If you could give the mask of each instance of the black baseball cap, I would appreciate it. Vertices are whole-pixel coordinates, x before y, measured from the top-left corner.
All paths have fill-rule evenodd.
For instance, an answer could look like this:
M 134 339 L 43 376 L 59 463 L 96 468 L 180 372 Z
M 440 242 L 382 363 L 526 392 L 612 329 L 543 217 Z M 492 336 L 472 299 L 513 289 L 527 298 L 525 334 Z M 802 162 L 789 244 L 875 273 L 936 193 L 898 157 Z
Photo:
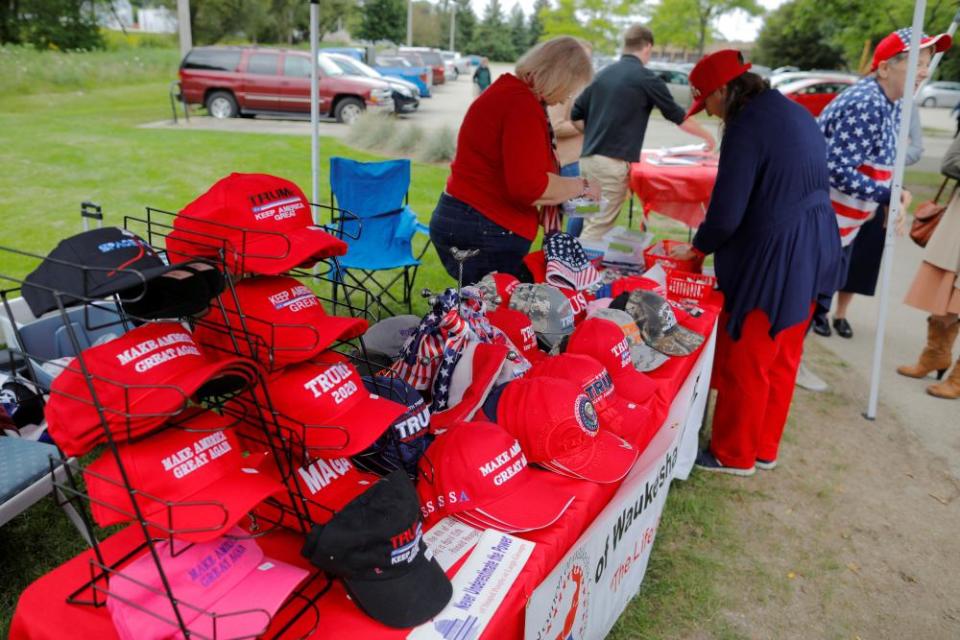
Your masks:
M 349 503 L 326 524 L 314 526 L 301 552 L 312 563 L 328 573 L 342 579 L 350 596 L 368 616 L 388 626 L 396 628 L 408 628 L 424 623 L 443 610 L 452 597 L 452 585 L 422 539 L 422 517 L 417 494 L 413 484 L 404 471 L 396 470 L 378 481 L 366 491 Z
M 223 275 L 212 263 L 198 259 L 175 265 L 167 265 L 149 244 L 132 232 L 116 227 L 104 227 L 83 232 L 62 240 L 35 270 L 28 275 L 22 288 L 23 296 L 35 317 L 59 307 L 54 292 L 62 292 L 61 299 L 65 307 L 84 303 L 89 300 L 118 294 L 126 311 L 134 316 L 150 319 L 189 316 L 205 311 L 211 298 L 222 292 L 224 285 Z

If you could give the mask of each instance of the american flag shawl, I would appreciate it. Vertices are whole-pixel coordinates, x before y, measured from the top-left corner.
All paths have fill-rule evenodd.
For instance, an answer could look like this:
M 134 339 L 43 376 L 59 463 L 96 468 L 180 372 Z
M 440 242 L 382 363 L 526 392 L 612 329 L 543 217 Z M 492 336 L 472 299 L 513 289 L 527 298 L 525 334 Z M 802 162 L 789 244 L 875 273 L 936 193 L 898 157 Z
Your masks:
M 901 101 L 891 103 L 874 77 L 865 77 L 843 92 L 827 106 L 818 120 L 827 142 L 827 163 L 830 176 L 830 197 L 837 216 L 842 246 L 848 246 L 854 241 L 862 225 L 874 215 L 878 206 L 889 202 L 898 131 L 901 118 Z M 909 43 L 910 28 L 897 33 Z

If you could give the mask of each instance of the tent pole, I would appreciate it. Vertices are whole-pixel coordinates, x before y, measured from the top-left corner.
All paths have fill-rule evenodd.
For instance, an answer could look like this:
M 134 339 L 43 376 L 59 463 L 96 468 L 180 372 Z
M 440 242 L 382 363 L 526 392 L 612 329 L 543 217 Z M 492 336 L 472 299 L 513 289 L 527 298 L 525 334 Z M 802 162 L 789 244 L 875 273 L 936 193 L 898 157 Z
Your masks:
M 890 281 L 894 256 L 896 229 L 895 222 L 900 214 L 901 208 L 900 201 L 911 117 L 914 106 L 914 93 L 912 89 L 916 82 L 920 43 L 927 0 L 916 0 L 913 19 L 912 34 L 908 57 L 907 76 L 905 82 L 905 94 L 903 98 L 889 209 L 882 268 L 877 325 L 868 404 L 864 417 L 869 420 L 875 420 L 878 403 L 883 351 L 888 311 Z
M 319 43 L 318 42 L 319 0 L 311 0 L 310 7 L 310 38 L 311 60 L 311 87 L 310 106 L 311 128 L 311 202 L 319 203 L 319 132 L 318 75 L 319 71 L 318 56 Z M 315 208 L 312 212 L 314 223 L 319 224 L 319 213 Z

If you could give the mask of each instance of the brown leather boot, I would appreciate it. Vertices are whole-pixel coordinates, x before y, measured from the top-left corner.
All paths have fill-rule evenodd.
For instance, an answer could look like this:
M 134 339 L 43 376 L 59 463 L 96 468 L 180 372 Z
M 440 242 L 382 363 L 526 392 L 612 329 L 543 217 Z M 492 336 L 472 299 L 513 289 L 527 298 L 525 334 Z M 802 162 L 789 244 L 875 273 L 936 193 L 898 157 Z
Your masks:
M 915 378 L 924 378 L 931 372 L 936 371 L 938 380 L 942 379 L 952 362 L 952 347 L 960 330 L 960 324 L 957 320 L 931 316 L 928 320 L 928 341 L 916 365 L 904 365 L 897 368 L 898 373 L 905 376 Z
M 947 399 L 960 399 L 960 360 L 958 360 L 947 379 L 940 383 L 927 387 L 927 392 L 936 397 Z

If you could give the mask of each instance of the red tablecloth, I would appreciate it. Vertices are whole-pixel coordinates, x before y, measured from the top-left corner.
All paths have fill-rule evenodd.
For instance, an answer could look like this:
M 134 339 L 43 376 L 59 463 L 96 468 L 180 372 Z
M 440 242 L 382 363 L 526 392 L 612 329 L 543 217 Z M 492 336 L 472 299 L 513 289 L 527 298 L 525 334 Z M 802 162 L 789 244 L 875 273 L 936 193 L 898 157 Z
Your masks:
M 653 211 L 682 222 L 690 227 L 697 227 L 703 221 L 717 175 L 716 163 L 690 166 L 672 166 L 651 164 L 647 159 L 650 154 L 644 151 L 639 162 L 630 164 L 630 185 L 632 190 L 642 201 L 645 215 Z
M 497 640 L 523 637 L 525 605 L 531 594 L 614 495 L 619 484 L 602 485 L 558 477 L 557 482 L 576 497 L 561 519 L 549 528 L 521 535 L 537 544 L 529 560 L 484 633 L 483 637 Z M 65 636 L 109 640 L 117 637 L 106 608 L 66 604 L 66 597 L 90 577 L 91 551 L 87 551 L 31 584 L 20 597 L 10 631 L 11 639 L 59 639 Z M 320 620 L 315 632 L 309 637 L 353 640 L 373 638 L 398 639 L 405 638 L 409 630 L 390 629 L 365 616 L 347 597 L 341 583 L 335 581 L 332 587 L 318 602 Z M 673 358 L 653 373 L 659 385 L 654 407 L 658 425 L 663 423 L 672 400 L 692 369 L 697 357 L 693 355 L 686 358 Z M 299 554 L 303 537 L 281 530 L 260 538 L 258 542 L 268 556 L 308 568 L 308 564 Z M 131 526 L 100 544 L 108 562 L 121 557 L 136 545 L 140 537 L 139 527 Z M 688 327 L 709 336 L 720 309 L 710 306 L 703 315 L 686 323 Z M 302 637 L 310 633 L 317 621 L 314 615 L 307 613 L 286 637 Z M 274 621 L 273 629 L 279 629 L 285 622 L 285 615 L 297 609 L 293 600 Z M 316 592 L 325 582 L 321 575 L 311 583 L 307 593 Z M 448 572 L 451 576 L 458 570 L 462 560 Z M 710 302 L 720 305 L 718 292 Z

